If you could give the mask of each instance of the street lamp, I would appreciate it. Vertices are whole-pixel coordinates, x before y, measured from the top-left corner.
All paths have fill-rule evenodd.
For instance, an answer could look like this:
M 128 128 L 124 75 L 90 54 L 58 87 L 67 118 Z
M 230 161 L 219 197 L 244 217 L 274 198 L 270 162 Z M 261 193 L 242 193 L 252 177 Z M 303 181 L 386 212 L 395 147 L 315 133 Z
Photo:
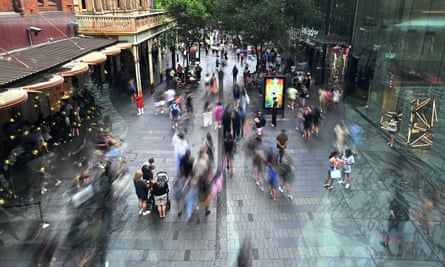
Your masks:
M 32 36 L 31 38 L 31 33 L 34 33 L 35 36 L 39 36 L 38 35 L 42 30 L 43 29 L 34 26 L 30 26 L 26 28 L 27 33 L 29 42 L 31 47 L 32 45 L 33 47 Z

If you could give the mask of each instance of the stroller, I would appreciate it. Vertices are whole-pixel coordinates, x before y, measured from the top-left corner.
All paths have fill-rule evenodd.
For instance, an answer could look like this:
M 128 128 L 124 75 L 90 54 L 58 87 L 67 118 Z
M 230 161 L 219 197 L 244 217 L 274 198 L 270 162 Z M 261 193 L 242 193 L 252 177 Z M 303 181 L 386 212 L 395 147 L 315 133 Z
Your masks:
M 167 211 L 169 211 L 171 207 L 171 201 L 169 195 L 169 191 L 168 187 L 169 177 L 166 171 L 160 171 L 158 172 L 157 172 L 154 178 L 157 181 L 161 180 L 165 181 L 167 188 Z M 158 212 L 157 211 L 155 204 L 155 199 L 153 194 L 152 193 L 152 187 L 151 189 L 150 187 L 148 195 L 149 194 L 147 206 L 147 210 L 154 211 Z

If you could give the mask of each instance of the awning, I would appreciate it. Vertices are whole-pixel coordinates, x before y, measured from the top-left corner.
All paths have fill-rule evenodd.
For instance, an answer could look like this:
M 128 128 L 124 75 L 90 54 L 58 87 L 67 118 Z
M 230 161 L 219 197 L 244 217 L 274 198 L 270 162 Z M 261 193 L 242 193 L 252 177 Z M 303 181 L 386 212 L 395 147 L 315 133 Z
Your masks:
M 120 48 L 122 50 L 130 49 L 132 48 L 132 44 L 130 43 L 117 43 L 113 46 Z
M 105 38 L 94 38 L 78 36 L 64 40 L 52 42 L 9 53 L 11 57 L 7 55 L 0 53 L 0 87 L 5 88 L 20 88 L 15 84 L 11 84 L 28 78 L 32 79 L 44 72 L 59 67 L 80 57 L 92 51 L 96 51 L 112 45 L 117 42 L 117 40 Z
M 108 47 L 101 51 L 100 52 L 108 56 L 110 56 L 117 55 L 121 53 L 121 49 L 115 46 L 112 46 Z
M 87 63 L 79 62 L 71 62 L 62 66 L 62 70 L 63 69 L 59 74 L 64 77 L 66 77 L 78 75 L 89 71 L 89 67 Z
M 28 98 L 28 94 L 25 90 L 18 88 L 15 89 L 2 89 L 0 92 L 0 110 L 11 108 L 26 101 Z
M 46 81 L 24 86 L 22 88 L 29 92 L 36 92 L 41 91 L 55 87 L 63 84 L 64 80 L 64 79 L 62 76 L 58 75 L 51 75 L 53 76 Z
M 106 55 L 100 52 L 94 51 L 95 52 L 90 52 L 90 53 L 85 55 L 80 58 L 79 59 L 80 62 L 83 62 L 88 64 L 93 65 L 99 64 L 105 62 L 107 59 Z

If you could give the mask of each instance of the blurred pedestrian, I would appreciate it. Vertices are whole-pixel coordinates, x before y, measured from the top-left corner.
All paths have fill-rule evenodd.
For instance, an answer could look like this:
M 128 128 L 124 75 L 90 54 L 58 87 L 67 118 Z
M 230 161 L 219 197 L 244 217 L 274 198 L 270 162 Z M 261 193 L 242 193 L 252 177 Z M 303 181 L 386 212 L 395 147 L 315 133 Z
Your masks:
M 269 187 L 269 193 L 273 200 L 276 201 L 277 195 L 277 191 L 279 187 L 280 179 L 279 174 L 275 166 L 267 162 L 266 167 L 268 175 L 270 189 Z
M 218 88 L 217 79 L 215 73 L 213 73 L 210 79 L 210 89 L 213 95 L 216 95 L 218 92 Z
M 180 162 L 182 158 L 185 154 L 188 149 L 189 149 L 189 145 L 187 141 L 186 141 L 183 133 L 182 132 L 178 132 L 173 135 L 172 140 L 172 144 L 174 147 L 174 153 L 176 162 L 177 174 L 178 178 L 180 175 Z
M 403 233 L 406 221 L 410 219 L 409 215 L 410 213 L 410 206 L 403 194 L 400 190 L 396 190 L 396 191 L 388 200 L 390 204 L 389 210 L 388 227 L 384 240 L 381 244 L 389 250 L 389 242 L 391 239 L 395 240 L 398 244 L 398 250 L 400 253 L 404 240 Z M 391 232 L 395 229 L 395 233 Z
M 306 107 L 303 113 L 303 138 L 308 142 L 310 142 L 311 133 L 313 121 L 312 111 L 310 107 Z
M 350 134 L 344 122 L 341 122 L 334 127 L 334 131 L 336 139 L 334 146 L 339 153 L 343 153 L 344 152 L 345 140 Z
M 293 187 L 294 177 L 295 167 L 291 157 L 289 155 L 285 155 L 284 159 L 277 165 L 278 172 L 280 177 L 280 182 L 279 191 L 282 192 L 286 192 L 289 199 L 292 200 L 293 198 Z
M 224 140 L 224 150 L 226 165 L 227 170 L 229 171 L 230 177 L 234 176 L 233 175 L 234 156 L 236 149 L 236 144 L 234 141 L 233 136 L 229 134 Z
M 235 102 L 231 117 L 231 121 L 232 127 L 233 137 L 235 142 L 238 143 L 240 138 L 241 133 L 242 123 L 239 108 L 239 103 L 237 103 Z
M 319 134 L 319 128 L 321 117 L 321 113 L 319 109 L 317 107 L 313 107 L 312 110 L 312 133 L 314 133 L 317 137 Z
M 233 83 L 234 86 L 237 82 L 237 76 L 239 71 L 237 67 L 236 68 L 236 64 L 235 63 L 232 69 Z
M 221 128 L 222 127 L 223 113 L 223 104 L 222 106 L 221 102 L 218 102 L 214 109 L 214 115 L 215 129 Z
M 192 177 L 193 163 L 194 159 L 191 155 L 190 149 L 187 149 L 186 153 L 182 158 L 180 162 L 180 176 L 175 180 L 174 187 L 175 197 L 177 202 L 178 216 L 181 217 L 184 204 L 183 200 L 188 187 L 191 181 Z

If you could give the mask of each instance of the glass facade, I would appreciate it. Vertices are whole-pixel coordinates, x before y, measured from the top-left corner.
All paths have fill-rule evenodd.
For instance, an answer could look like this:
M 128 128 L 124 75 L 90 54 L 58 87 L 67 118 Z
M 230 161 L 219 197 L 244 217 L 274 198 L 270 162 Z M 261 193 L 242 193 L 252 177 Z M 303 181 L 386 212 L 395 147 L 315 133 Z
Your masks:
M 401 119 L 400 129 L 397 136 L 398 141 L 409 148 L 418 156 L 441 170 L 445 170 L 445 111 L 444 100 L 445 38 L 445 0 L 381 0 L 373 1 L 357 0 L 356 19 L 353 38 L 354 44 L 351 50 L 345 89 L 346 99 L 372 121 L 384 128 L 392 114 L 397 114 Z

